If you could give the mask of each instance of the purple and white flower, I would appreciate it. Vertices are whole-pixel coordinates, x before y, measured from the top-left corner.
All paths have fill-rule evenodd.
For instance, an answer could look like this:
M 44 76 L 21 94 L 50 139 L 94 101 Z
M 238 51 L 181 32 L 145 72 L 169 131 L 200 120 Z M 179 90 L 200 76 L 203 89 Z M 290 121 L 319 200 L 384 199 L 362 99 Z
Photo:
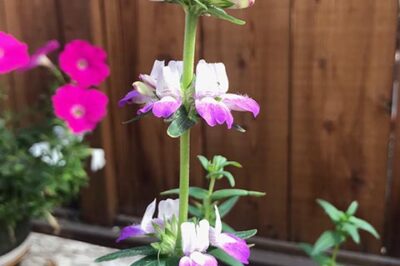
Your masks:
M 215 228 L 210 228 L 210 241 L 211 245 L 220 249 L 238 261 L 244 264 L 248 264 L 250 255 L 250 249 L 247 244 L 244 240 L 232 234 L 226 233 L 222 233 L 222 224 L 219 212 L 217 207 L 215 207 L 216 211 L 216 219 Z
M 37 50 L 35 52 L 31 57 L 29 63 L 20 69 L 22 71 L 26 71 L 34 68 L 40 66 L 51 68 L 51 69 L 55 67 L 54 65 L 48 57 L 48 54 L 55 51 L 60 48 L 60 43 L 56 40 L 50 40 L 52 41 L 48 41 L 45 45 L 41 47 Z
M 195 105 L 198 113 L 210 126 L 221 125 L 226 123 L 228 128 L 232 128 L 233 122 L 233 117 L 231 111 L 250 111 L 255 118 L 259 114 L 260 108 L 257 102 L 250 97 L 236 94 L 227 93 L 229 86 L 229 82 L 224 64 L 220 63 L 208 64 L 205 60 L 201 60 L 197 66 L 196 73 L 195 96 Z
M 182 73 L 183 65 L 181 61 L 170 61 L 166 67 L 164 61 L 155 61 L 150 75 L 142 74 L 139 77 L 141 81 L 133 83 L 133 90 L 129 92 L 126 96 L 119 101 L 119 106 L 123 106 L 134 103 L 145 105 L 140 109 L 138 110 L 138 114 L 146 113 L 152 110 L 153 114 L 157 117 L 162 118 L 168 118 L 179 109 L 182 104 L 182 100 L 180 80 Z
M 210 228 L 209 222 L 206 220 L 202 220 L 197 225 L 191 222 L 186 222 L 181 225 L 182 241 L 182 249 L 185 256 L 180 259 L 179 266 L 218 266 L 217 260 L 213 256 L 206 254 L 208 248 L 210 244 L 209 236 Z
M 140 224 L 135 224 L 126 227 L 121 231 L 120 236 L 117 240 L 117 242 L 133 237 L 139 237 L 155 233 L 154 223 L 156 224 L 161 228 L 168 222 L 172 220 L 174 217 L 177 218 L 179 217 L 179 199 L 167 199 L 160 202 L 158 206 L 158 213 L 157 218 L 154 218 L 154 214 L 156 209 L 156 200 L 149 204 L 147 208 Z

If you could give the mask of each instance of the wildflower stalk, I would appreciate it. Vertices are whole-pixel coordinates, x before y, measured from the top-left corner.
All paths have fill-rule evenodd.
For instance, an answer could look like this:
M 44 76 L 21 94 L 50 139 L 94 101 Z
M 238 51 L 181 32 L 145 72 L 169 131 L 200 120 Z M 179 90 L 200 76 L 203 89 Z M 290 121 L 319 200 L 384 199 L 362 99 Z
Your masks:
M 332 266 L 336 266 L 336 261 L 337 257 L 340 247 L 340 245 L 335 245 L 332 255 L 331 259 L 332 265 Z
M 191 92 L 191 86 L 194 76 L 194 62 L 195 58 L 196 36 L 198 20 L 198 15 L 192 12 L 188 9 L 186 10 L 185 33 L 183 59 L 182 90 L 184 97 L 184 106 L 188 109 L 189 101 L 189 95 Z M 190 130 L 187 130 L 180 138 L 180 187 L 179 196 L 180 200 L 179 217 L 179 225 L 187 221 L 188 217 L 189 193 L 189 186 L 190 180 L 189 176 L 190 162 Z

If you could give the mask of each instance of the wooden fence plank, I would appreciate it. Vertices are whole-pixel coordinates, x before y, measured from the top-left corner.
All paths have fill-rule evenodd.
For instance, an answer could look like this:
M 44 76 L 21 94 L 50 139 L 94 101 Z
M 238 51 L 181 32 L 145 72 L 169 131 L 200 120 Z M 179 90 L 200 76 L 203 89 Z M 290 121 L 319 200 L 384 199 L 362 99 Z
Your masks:
M 225 126 L 206 130 L 206 150 L 209 157 L 219 154 L 242 163 L 245 169 L 234 171 L 239 186 L 249 189 L 267 191 L 267 197 L 260 199 L 249 198 L 243 199 L 234 216 L 232 214 L 230 221 L 239 228 L 260 228 L 260 235 L 283 239 L 287 238 L 287 197 L 288 175 L 287 153 L 288 149 L 288 99 L 289 55 L 289 1 L 262 0 L 257 2 L 254 8 L 231 13 L 247 20 L 247 26 L 239 27 L 226 22 L 204 17 L 202 24 L 204 29 L 203 56 L 210 62 L 222 62 L 226 64 L 230 82 L 230 90 L 248 94 L 256 99 L 261 106 L 261 112 L 258 118 L 254 121 L 250 114 L 235 113 L 236 121 L 248 128 L 248 132 L 244 134 L 227 130 Z
M 315 203 L 315 198 L 324 198 L 344 209 L 352 200 L 358 200 L 362 206 L 358 214 L 372 223 L 381 233 L 383 228 L 383 216 L 386 173 L 387 145 L 389 133 L 389 117 L 386 106 L 391 96 L 391 78 L 394 49 L 394 35 L 396 27 L 396 1 L 351 0 L 343 1 L 316 1 L 301 0 L 293 2 L 292 19 L 292 94 L 291 171 L 292 175 L 291 198 L 292 241 L 313 241 L 329 224 L 323 213 Z M 360 250 L 378 252 L 381 245 L 380 241 L 366 237 Z

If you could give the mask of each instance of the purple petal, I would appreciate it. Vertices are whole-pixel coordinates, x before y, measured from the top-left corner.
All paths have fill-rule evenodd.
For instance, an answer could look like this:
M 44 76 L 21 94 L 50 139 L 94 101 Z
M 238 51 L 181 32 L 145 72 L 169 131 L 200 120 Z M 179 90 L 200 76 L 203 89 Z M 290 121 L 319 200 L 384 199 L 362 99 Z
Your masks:
M 247 96 L 243 96 L 235 94 L 226 94 L 222 96 L 222 102 L 227 105 L 230 110 L 239 111 L 247 111 L 252 112 L 254 117 L 258 115 L 260 111 L 260 107 L 258 103 L 253 99 Z
M 125 105 L 135 103 L 137 99 L 140 99 L 141 95 L 138 91 L 134 90 L 132 90 L 122 98 L 119 102 L 119 107 L 124 107 Z
M 181 101 L 174 98 L 170 96 L 166 96 L 168 97 L 164 97 L 159 101 L 155 102 L 153 106 L 153 113 L 156 117 L 163 118 L 167 118 L 169 117 L 178 110 L 181 105 Z
M 218 266 L 217 260 L 212 256 L 198 252 L 194 252 L 190 255 L 190 259 L 192 260 L 192 265 L 195 266 Z
M 133 225 L 123 228 L 122 230 L 118 239 L 117 238 L 117 242 L 133 237 L 144 236 L 146 233 L 141 229 L 140 225 Z
M 192 266 L 193 264 L 192 260 L 188 257 L 187 256 L 183 257 L 180 259 L 179 266 Z
M 196 109 L 199 115 L 206 121 L 208 125 L 212 126 L 212 127 L 218 124 L 221 125 L 226 123 L 229 130 L 232 126 L 233 122 L 233 117 L 228 107 L 224 103 L 216 101 L 216 100 L 210 97 L 206 97 L 200 100 L 196 100 Z
M 151 102 L 147 104 L 142 108 L 137 111 L 137 113 L 138 115 L 147 113 L 148 112 L 153 108 L 154 103 L 152 102 Z
M 213 245 L 221 249 L 234 258 L 244 264 L 248 264 L 249 262 L 250 253 L 250 249 L 247 244 L 244 240 L 239 238 L 234 235 L 230 234 L 222 233 L 217 238 L 217 243 L 213 243 Z

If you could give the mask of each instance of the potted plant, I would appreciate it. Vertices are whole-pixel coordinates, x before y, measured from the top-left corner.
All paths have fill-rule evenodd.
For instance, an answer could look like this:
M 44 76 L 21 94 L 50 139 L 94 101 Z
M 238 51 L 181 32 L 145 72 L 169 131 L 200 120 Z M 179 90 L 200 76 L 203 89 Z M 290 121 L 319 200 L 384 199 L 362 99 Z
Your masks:
M 0 115 L 0 265 L 15 265 L 27 249 L 30 230 L 30 219 L 35 218 L 45 218 L 58 230 L 58 223 L 51 213 L 54 208 L 73 199 L 87 182 L 86 161 L 92 155 L 91 169 L 95 171 L 105 166 L 104 151 L 90 148 L 84 139 L 85 133 L 90 133 L 105 116 L 108 97 L 95 88 L 109 75 L 109 68 L 105 62 L 106 54 L 102 49 L 80 40 L 73 41 L 67 45 L 59 57 L 60 69 L 46 55 L 58 49 L 60 44 L 56 41 L 51 41 L 31 55 L 28 54 L 28 46 L 9 34 L 0 31 L 0 74 L 5 74 L 15 70 L 26 71 L 39 66 L 45 66 L 55 77 L 48 91 L 38 97 L 38 105 L 18 113 L 6 109 Z

